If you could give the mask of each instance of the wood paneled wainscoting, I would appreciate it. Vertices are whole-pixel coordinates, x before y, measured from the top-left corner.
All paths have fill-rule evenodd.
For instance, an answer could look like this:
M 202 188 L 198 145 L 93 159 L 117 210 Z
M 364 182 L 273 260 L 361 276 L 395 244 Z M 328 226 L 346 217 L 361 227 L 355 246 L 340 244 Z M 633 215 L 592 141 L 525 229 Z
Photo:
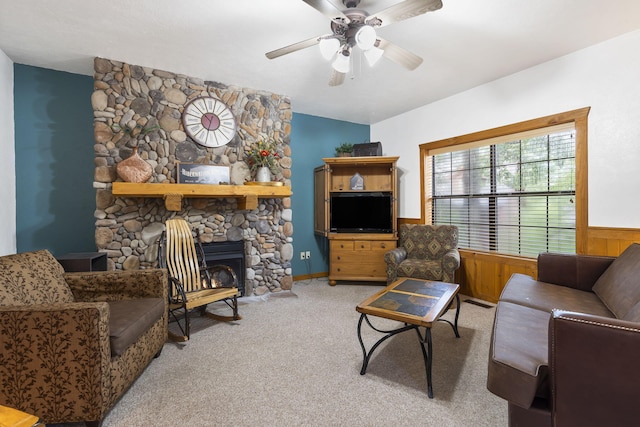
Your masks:
M 508 279 L 515 273 L 519 273 L 537 277 L 537 260 L 532 258 L 519 257 L 500 255 L 477 251 L 460 249 L 461 267 L 456 273 L 456 278 L 461 287 L 460 292 L 465 295 L 496 303 Z
M 587 250 L 589 254 L 596 255 L 617 256 L 621 253 L 631 244 L 636 242 L 640 243 L 640 229 L 620 228 L 588 227 L 587 234 Z
M 460 293 L 492 302 L 497 302 L 502 290 L 510 276 L 515 273 L 527 274 L 537 279 L 537 259 L 531 258 L 505 256 L 469 250 L 460 250 L 461 258 L 461 267 L 458 271 L 456 277 L 461 287 Z M 587 227 L 587 255 L 617 256 L 621 253 L 631 244 L 635 242 L 640 243 L 640 229 L 593 227 Z
M 501 255 L 465 249 L 460 249 L 461 267 L 456 273 L 456 281 L 461 287 L 460 292 L 465 295 L 491 302 L 497 302 L 504 286 L 513 273 L 527 274 L 537 279 L 537 260 L 533 258 Z M 621 253 L 632 243 L 636 242 L 640 243 L 640 229 L 596 227 L 588 227 L 586 235 L 587 239 L 587 253 L 591 255 L 617 256 Z M 419 223 L 419 220 L 402 218 L 399 223 Z

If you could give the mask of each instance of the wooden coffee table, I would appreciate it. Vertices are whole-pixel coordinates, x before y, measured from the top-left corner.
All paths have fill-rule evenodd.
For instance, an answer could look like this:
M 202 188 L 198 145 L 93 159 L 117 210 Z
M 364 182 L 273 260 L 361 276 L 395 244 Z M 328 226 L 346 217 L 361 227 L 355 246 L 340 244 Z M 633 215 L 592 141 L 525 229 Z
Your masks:
M 363 353 L 363 362 L 360 374 L 364 375 L 373 352 L 382 342 L 399 333 L 410 330 L 415 330 L 418 336 L 424 359 L 427 381 L 427 393 L 429 398 L 433 398 L 431 373 L 432 361 L 432 347 L 431 328 L 436 321 L 444 321 L 452 327 L 456 337 L 460 337 L 457 326 L 460 308 L 460 302 L 458 293 L 459 285 L 448 283 L 409 278 L 400 278 L 382 290 L 358 305 L 355 309 L 361 314 L 358 324 L 358 337 Z M 367 352 L 361 334 L 361 328 L 364 320 L 375 331 L 385 334 Z M 369 315 L 403 322 L 405 326 L 391 330 L 382 330 L 373 326 L 368 317 Z M 454 323 L 440 318 L 449 308 L 455 296 L 456 302 L 456 311 Z M 424 335 L 420 330 L 420 326 L 425 328 Z

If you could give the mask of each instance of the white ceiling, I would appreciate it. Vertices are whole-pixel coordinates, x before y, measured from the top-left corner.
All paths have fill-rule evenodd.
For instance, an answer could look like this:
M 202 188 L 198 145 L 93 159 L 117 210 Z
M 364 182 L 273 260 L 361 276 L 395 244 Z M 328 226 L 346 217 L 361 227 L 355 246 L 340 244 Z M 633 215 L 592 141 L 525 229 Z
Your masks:
M 288 95 L 296 112 L 366 124 L 371 124 L 566 54 L 640 28 L 640 0 L 444 0 L 442 9 L 378 29 L 380 36 L 423 57 L 424 61 L 415 71 L 409 71 L 384 58 L 373 69 L 364 64 L 353 79 L 347 78 L 342 86 L 328 87 L 331 65 L 323 59 L 315 46 L 272 60 L 265 58 L 266 52 L 319 35 L 330 33 L 329 19 L 301 0 L 55 0 L 0 0 L 0 48 L 13 62 L 86 75 L 93 75 L 93 57 L 97 56 L 179 73 L 214 81 Z M 373 14 L 401 0 L 362 0 L 359 7 Z M 330 0 L 340 9 L 344 8 L 340 0 Z

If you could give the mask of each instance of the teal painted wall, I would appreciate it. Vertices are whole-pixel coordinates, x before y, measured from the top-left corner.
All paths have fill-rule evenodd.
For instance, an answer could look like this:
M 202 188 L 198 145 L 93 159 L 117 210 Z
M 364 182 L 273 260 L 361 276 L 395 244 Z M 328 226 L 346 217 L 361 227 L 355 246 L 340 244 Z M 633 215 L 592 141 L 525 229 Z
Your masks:
M 15 157 L 16 161 L 16 216 L 17 250 L 21 252 L 46 248 L 56 255 L 72 252 L 95 251 L 94 223 L 95 193 L 93 187 L 94 160 L 93 113 L 91 103 L 93 77 L 16 64 L 14 70 Z
M 370 125 L 364 125 L 314 116 L 294 113 L 292 120 L 291 143 L 293 163 L 292 168 L 292 200 L 294 235 L 294 256 L 292 262 L 293 277 L 328 272 L 328 242 L 325 238 L 314 235 L 314 192 L 313 169 L 323 164 L 322 157 L 335 157 L 335 147 L 345 142 L 356 143 L 368 142 L 370 137 Z M 300 260 L 300 251 L 311 251 L 311 260 Z
M 94 159 L 93 114 L 90 99 L 93 88 L 93 77 L 16 64 L 14 68 L 14 93 L 15 97 L 17 246 L 19 252 L 47 248 L 57 255 L 95 250 L 94 229 L 95 191 L 93 187 Z M 328 272 L 327 247 L 326 239 L 313 235 L 313 168 L 322 164 L 322 157 L 334 157 L 334 148 L 344 142 L 361 143 L 369 140 L 369 126 L 302 114 L 294 113 L 292 120 L 291 145 L 293 157 L 292 172 L 292 202 L 294 233 L 294 257 L 292 261 L 293 276 Z M 300 261 L 299 251 L 311 251 L 311 261 Z

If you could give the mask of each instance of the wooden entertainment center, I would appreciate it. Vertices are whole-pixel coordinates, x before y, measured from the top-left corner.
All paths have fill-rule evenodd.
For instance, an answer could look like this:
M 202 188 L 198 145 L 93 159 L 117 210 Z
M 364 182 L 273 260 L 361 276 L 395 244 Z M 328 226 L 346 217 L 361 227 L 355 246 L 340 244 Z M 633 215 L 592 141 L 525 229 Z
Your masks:
M 324 164 L 314 169 L 314 188 L 315 194 L 314 229 L 315 233 L 327 237 L 329 241 L 329 283 L 334 286 L 337 280 L 386 281 L 386 266 L 383 255 L 388 251 L 397 247 L 397 157 L 369 156 L 367 157 L 347 157 L 323 158 Z M 353 228 L 340 229 L 331 223 L 339 220 L 332 215 L 332 200 L 336 200 L 342 196 L 362 197 L 362 201 L 378 198 L 387 200 L 389 212 L 383 212 L 378 215 L 370 215 L 359 224 L 357 215 L 347 220 Z M 376 227 L 369 228 L 367 222 L 374 222 L 380 218 L 390 224 L 376 231 Z M 361 176 L 362 188 L 358 185 Z

